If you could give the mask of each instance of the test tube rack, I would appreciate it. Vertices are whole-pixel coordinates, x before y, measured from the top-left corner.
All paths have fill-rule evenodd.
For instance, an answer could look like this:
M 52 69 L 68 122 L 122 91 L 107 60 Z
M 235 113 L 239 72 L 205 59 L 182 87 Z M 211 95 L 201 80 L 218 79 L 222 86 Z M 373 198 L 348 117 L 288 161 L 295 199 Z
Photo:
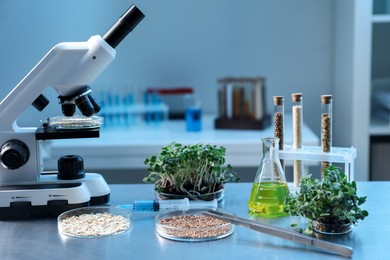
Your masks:
M 116 126 L 120 127 L 127 126 L 133 126 L 136 124 L 144 123 L 159 122 L 168 120 L 169 109 L 167 105 L 163 103 L 155 104 L 148 104 L 134 103 L 126 106 L 117 105 L 105 106 L 102 109 L 101 115 L 104 117 L 105 125 L 111 127 Z
M 321 146 L 304 146 L 300 149 L 293 149 L 291 145 L 284 145 L 284 149 L 279 151 L 279 158 L 283 160 L 291 160 L 314 161 L 326 161 L 336 163 L 344 163 L 344 172 L 350 182 L 354 180 L 354 160 L 356 157 L 356 148 L 352 147 L 348 148 L 344 147 L 332 147 L 331 152 L 323 152 Z

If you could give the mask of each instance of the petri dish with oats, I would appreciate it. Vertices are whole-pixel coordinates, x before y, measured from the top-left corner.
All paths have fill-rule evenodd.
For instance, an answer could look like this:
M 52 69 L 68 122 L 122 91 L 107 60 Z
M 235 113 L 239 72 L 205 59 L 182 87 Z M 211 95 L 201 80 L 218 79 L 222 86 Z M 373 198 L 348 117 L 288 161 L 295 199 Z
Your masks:
M 86 207 L 73 209 L 60 214 L 57 219 L 57 225 L 60 233 L 67 236 L 79 238 L 93 238 L 106 237 L 120 234 L 125 232 L 131 227 L 131 218 L 132 214 L 129 210 L 106 206 L 96 206 L 92 207 Z
M 155 221 L 155 233 L 164 238 L 177 241 L 190 242 L 195 242 L 215 240 L 227 237 L 234 232 L 234 225 L 229 222 L 203 215 L 202 212 L 208 209 L 204 208 L 192 208 L 185 210 L 171 210 L 163 211 L 157 214 L 154 219 Z M 225 210 L 219 209 L 217 210 L 220 211 L 234 215 L 234 214 Z

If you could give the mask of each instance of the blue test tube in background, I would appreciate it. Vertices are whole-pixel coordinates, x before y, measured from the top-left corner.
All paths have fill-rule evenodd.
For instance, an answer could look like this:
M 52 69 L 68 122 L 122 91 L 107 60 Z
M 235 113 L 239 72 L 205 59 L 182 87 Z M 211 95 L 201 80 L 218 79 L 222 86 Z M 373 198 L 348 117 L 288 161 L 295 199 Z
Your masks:
M 189 94 L 184 96 L 185 111 L 186 131 L 201 131 L 202 127 L 202 113 L 200 101 L 196 95 L 192 94 Z
M 151 101 L 151 94 L 146 90 L 144 93 L 144 103 L 145 107 L 146 107 L 150 106 L 152 102 Z M 152 119 L 152 115 L 151 112 L 147 111 L 146 110 L 144 117 L 145 122 L 148 124 L 150 123 Z
M 153 119 L 155 124 L 159 124 L 160 122 L 164 120 L 164 113 L 159 110 L 159 107 L 162 103 L 162 101 L 158 93 L 156 92 L 154 92 L 152 98 L 153 110 Z

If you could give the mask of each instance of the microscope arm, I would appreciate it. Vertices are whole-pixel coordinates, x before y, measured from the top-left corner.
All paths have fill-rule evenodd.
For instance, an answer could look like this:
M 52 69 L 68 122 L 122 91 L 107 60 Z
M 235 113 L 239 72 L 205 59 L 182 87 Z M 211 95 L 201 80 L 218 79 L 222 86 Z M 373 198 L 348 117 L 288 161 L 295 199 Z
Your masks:
M 61 43 L 52 48 L 48 53 L 27 75 L 0 103 L 0 132 L 30 132 L 32 128 L 21 128 L 17 125 L 16 121 L 21 114 L 32 104 L 38 99 L 46 87 L 51 86 L 58 92 L 60 101 L 64 115 L 69 116 L 73 115 L 74 111 L 74 99 L 78 99 L 77 105 L 83 114 L 87 116 L 97 113 L 100 108 L 96 102 L 89 93 L 91 90 L 85 86 L 95 79 L 112 61 L 115 57 L 115 48 L 137 25 L 145 16 L 136 6 L 132 5 L 105 34 L 103 37 L 97 35 L 93 36 L 86 42 L 77 42 Z
M 91 37 L 87 42 L 69 43 L 61 43 L 52 48 L 48 53 L 27 75 L 5 98 L 0 104 L 0 130 L 5 131 L 23 131 L 16 124 L 17 119 L 34 101 L 43 91 L 46 87 L 51 86 L 61 95 L 65 96 L 73 93 L 91 82 L 108 66 L 115 57 L 115 51 L 104 39 L 97 35 Z

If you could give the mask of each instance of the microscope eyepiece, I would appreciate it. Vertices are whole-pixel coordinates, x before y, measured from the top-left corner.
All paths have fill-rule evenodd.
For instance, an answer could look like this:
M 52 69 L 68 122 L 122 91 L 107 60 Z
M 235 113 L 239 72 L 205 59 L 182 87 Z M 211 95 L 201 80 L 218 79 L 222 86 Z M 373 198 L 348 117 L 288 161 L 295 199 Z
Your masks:
M 127 35 L 127 34 L 131 32 L 145 16 L 135 5 L 132 5 L 118 20 L 104 35 L 103 38 L 112 48 L 116 48 L 119 44 Z

